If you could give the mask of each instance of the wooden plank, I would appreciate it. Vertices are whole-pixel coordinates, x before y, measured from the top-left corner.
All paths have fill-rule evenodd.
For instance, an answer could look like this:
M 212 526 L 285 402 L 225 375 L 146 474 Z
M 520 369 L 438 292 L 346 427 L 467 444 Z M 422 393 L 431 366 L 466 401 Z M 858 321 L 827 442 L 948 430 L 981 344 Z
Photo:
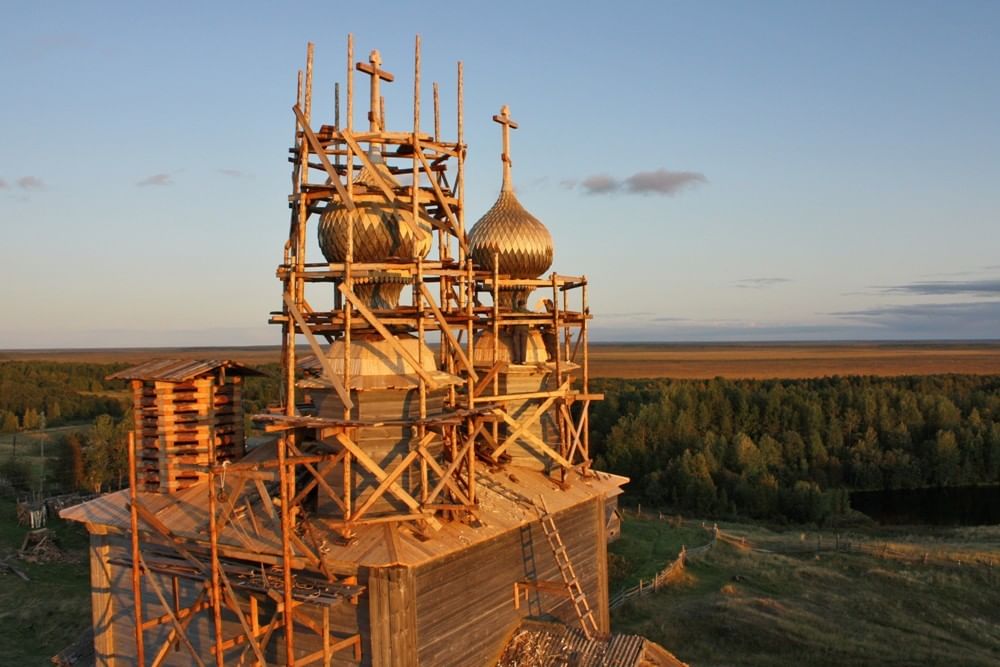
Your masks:
M 303 133 L 311 149 L 319 158 L 328 176 L 348 211 L 355 211 L 355 204 L 342 183 L 339 176 L 331 163 L 330 163 L 325 151 L 310 126 L 304 114 L 297 104 L 292 108 L 303 130 Z
M 459 222 L 452 211 L 450 206 L 446 204 L 447 199 L 439 185 L 431 167 L 423 153 L 423 147 L 418 138 L 414 134 L 414 152 L 424 169 L 432 186 L 434 192 L 440 203 L 440 208 L 444 210 L 452 227 L 452 233 L 458 240 L 464 252 L 468 253 L 469 251 L 465 235 L 460 233 L 460 226 Z
M 474 381 L 479 379 L 473 365 L 463 350 L 461 345 L 452 333 L 446 320 L 433 298 L 425 283 L 421 282 L 419 286 L 424 298 L 428 304 L 439 323 L 439 328 L 446 337 L 457 354 L 461 362 Z
M 536 409 L 527 419 L 515 420 L 503 410 L 494 411 L 494 414 L 500 414 L 507 423 L 516 428 L 490 455 L 494 461 L 498 460 L 501 454 L 507 449 L 519 438 L 529 435 L 528 430 L 532 424 L 539 420 L 554 402 L 569 388 L 571 381 L 566 381 L 559 389 L 554 392 L 542 403 Z
M 414 370 L 425 382 L 430 389 L 437 389 L 439 385 L 413 356 L 410 352 L 403 347 L 396 338 L 378 319 L 353 292 L 343 283 L 338 286 L 339 291 L 353 304 L 361 314 L 378 332 L 390 345 L 393 349 L 409 363 Z
M 568 461 L 559 453 L 553 450 L 548 444 L 544 442 L 529 431 L 523 431 L 518 437 L 523 438 L 540 450 L 549 456 L 560 465 L 566 468 L 571 468 L 572 464 Z M 498 410 L 494 412 L 503 419 L 509 425 L 517 429 L 521 424 L 502 411 Z
M 354 458 L 370 472 L 380 482 L 386 479 L 389 475 L 364 450 L 343 434 L 336 434 L 336 438 L 341 445 L 350 451 Z M 420 503 L 395 482 L 389 484 L 388 490 L 414 512 L 419 513 L 421 509 Z M 436 528 L 440 528 L 440 522 L 429 516 L 426 521 Z
M 324 354 L 309 326 L 289 295 L 285 293 L 283 297 L 286 306 L 305 336 L 314 354 L 323 367 L 324 373 L 334 388 L 340 399 L 347 409 L 352 409 L 354 404 L 340 377 L 334 372 L 329 360 Z

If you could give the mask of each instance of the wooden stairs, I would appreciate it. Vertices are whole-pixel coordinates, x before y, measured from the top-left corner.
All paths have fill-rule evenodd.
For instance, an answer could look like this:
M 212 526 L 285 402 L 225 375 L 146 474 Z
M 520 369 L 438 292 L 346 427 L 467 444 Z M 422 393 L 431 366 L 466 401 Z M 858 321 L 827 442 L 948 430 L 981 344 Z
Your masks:
M 565 546 L 553 518 L 544 502 L 544 498 L 540 498 L 541 503 L 537 506 L 542 527 L 553 553 L 556 562 L 584 634 L 588 640 L 597 638 L 600 633 L 587 598 L 580 584 Z

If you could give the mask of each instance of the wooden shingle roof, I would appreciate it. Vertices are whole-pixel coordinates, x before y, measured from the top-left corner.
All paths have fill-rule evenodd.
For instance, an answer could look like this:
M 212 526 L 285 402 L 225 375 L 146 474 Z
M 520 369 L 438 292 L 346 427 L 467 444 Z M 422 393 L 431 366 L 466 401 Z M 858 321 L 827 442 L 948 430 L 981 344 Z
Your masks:
M 175 382 L 186 382 L 222 370 L 231 375 L 250 376 L 259 376 L 265 374 L 253 368 L 230 360 L 159 359 L 155 359 L 117 372 L 107 376 L 107 380 L 133 380 Z

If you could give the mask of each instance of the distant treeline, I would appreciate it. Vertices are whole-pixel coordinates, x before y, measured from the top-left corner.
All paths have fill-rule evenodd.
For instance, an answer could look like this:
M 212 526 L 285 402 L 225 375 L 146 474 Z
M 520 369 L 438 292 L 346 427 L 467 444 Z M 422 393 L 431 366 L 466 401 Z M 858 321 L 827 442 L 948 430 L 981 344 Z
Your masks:
M 122 383 L 105 381 L 104 377 L 124 367 L 124 364 L 114 364 L 0 361 L 0 432 L 11 432 L 92 420 L 103 413 L 120 418 L 132 400 L 122 395 L 116 396 L 114 392 L 122 390 Z
M 104 380 L 106 376 L 129 365 L 120 363 L 108 364 L 29 361 L 0 362 L 0 432 L 6 433 L 92 421 L 101 415 L 108 415 L 119 420 L 131 407 L 132 399 L 125 382 Z M 277 400 L 280 370 L 276 363 L 259 367 L 269 376 L 247 378 L 244 390 L 247 412 L 251 414 L 262 410 L 268 402 Z
M 80 428 L 46 438 L 50 463 L 43 468 L 45 480 L 41 480 L 39 471 L 33 470 L 25 458 L 26 453 L 35 456 L 41 451 L 36 440 L 22 440 L 19 448 L 12 446 L 0 462 L 0 477 L 17 493 L 41 488 L 100 492 L 122 487 L 127 478 L 127 435 L 132 426 L 132 398 L 126 382 L 104 380 L 106 376 L 128 365 L 124 364 L 33 362 L 0 362 L 0 432 L 10 433 L 76 423 Z M 264 411 L 264 407 L 278 399 L 280 368 L 276 363 L 258 367 L 267 375 L 246 378 L 244 386 L 244 406 L 249 433 L 249 415 Z
M 605 392 L 606 400 L 595 405 L 592 414 L 592 451 L 599 467 L 631 477 L 627 492 L 636 499 L 700 513 L 737 514 L 760 518 L 785 518 L 796 521 L 818 521 L 846 509 L 848 489 L 896 489 L 1000 482 L 1000 376 L 950 376 L 895 377 L 841 377 L 807 380 L 595 380 L 593 390 Z

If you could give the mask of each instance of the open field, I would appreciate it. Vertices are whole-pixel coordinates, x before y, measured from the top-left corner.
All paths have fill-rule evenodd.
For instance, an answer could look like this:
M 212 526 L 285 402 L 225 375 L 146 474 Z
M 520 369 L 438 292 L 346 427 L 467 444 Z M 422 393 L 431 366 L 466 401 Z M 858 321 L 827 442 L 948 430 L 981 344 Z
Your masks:
M 0 665 L 50 665 L 49 658 L 73 642 L 90 623 L 90 588 L 86 533 L 83 527 L 50 517 L 48 527 L 56 531 L 57 543 L 66 556 L 62 561 L 42 564 L 25 563 L 13 555 L 20 546 L 27 529 L 16 524 L 14 502 L 3 497 L 0 501 L 0 559 L 6 559 L 31 579 L 27 582 L 7 571 L 0 572 Z
M 782 378 L 790 379 L 840 375 L 920 375 L 950 373 L 965 374 L 1000 374 L 1000 342 L 953 342 L 887 343 L 856 342 L 850 343 L 691 344 L 630 344 L 604 343 L 591 345 L 591 373 L 593 377 L 706 379 L 716 377 L 756 379 Z M 52 350 L 0 350 L 0 360 L 37 360 L 103 363 L 136 363 L 152 358 L 179 357 L 232 359 L 250 364 L 278 363 L 279 348 L 272 346 L 247 347 L 86 349 Z
M 692 559 L 681 575 L 660 591 L 631 600 L 611 613 L 614 630 L 646 634 L 692 665 L 1000 665 L 1000 526 L 944 530 L 915 528 L 911 533 L 879 531 L 849 537 L 868 550 L 837 551 L 830 548 L 838 538 L 834 533 L 775 532 L 751 524 L 728 524 L 721 526 L 728 533 L 746 537 L 753 549 L 720 541 L 704 554 Z M 673 528 L 665 521 L 626 519 L 621 542 L 612 545 L 612 564 L 627 576 L 618 578 L 618 586 L 633 584 L 636 572 L 649 575 L 677 555 L 679 537 L 692 546 L 708 541 L 704 535 L 692 545 L 691 527 Z M 929 563 L 907 557 L 912 553 L 931 553 Z M 814 552 L 817 535 L 828 548 Z M 888 556 L 880 555 L 885 544 Z

